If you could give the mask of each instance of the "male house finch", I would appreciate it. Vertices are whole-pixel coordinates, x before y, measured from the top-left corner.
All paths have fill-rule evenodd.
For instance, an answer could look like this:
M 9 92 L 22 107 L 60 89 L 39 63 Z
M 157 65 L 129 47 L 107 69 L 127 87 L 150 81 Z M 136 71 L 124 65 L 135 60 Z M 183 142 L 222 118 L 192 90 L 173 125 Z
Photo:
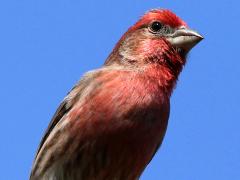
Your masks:
M 115 47 L 103 66 L 99 69 L 86 73 L 80 81 L 69 93 L 56 112 L 41 142 L 34 161 L 31 173 L 30 180 L 129 180 L 138 179 L 146 166 L 151 160 L 160 145 L 162 141 L 166 130 L 170 108 L 169 98 L 176 83 L 179 74 L 186 61 L 186 55 L 192 47 L 204 38 L 196 32 L 188 28 L 186 23 L 169 10 L 161 10 L 157 9 L 148 12 L 134 25 L 125 33 Z

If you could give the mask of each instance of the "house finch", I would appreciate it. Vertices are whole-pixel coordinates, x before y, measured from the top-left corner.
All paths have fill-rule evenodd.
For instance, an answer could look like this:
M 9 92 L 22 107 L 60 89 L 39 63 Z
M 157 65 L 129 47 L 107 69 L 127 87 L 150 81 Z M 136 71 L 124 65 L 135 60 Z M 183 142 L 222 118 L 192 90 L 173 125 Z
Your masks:
M 170 108 L 169 98 L 176 83 L 179 74 L 186 61 L 186 55 L 192 47 L 204 38 L 196 32 L 189 29 L 186 23 L 169 10 L 157 10 L 148 11 L 142 18 L 125 33 L 115 47 L 101 68 L 86 73 L 76 86 L 72 89 L 63 101 L 51 121 L 38 149 L 33 165 L 30 180 L 102 180 L 129 180 L 138 179 L 146 166 L 151 160 L 160 145 L 162 141 L 166 130 Z

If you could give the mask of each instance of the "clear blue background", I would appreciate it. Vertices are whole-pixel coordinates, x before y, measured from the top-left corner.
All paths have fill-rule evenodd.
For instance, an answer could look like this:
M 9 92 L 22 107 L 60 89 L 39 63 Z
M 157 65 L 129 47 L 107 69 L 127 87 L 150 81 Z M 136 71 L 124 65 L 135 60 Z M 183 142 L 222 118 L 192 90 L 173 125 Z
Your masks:
M 66 0 L 9 0 L 0 2 L 0 116 L 0 158 L 1 180 L 27 180 L 36 149 L 47 125 L 60 102 L 84 72 L 101 66 L 115 44 L 124 32 L 147 10 L 158 7 L 162 7 L 171 9 L 186 21 L 190 26 L 203 34 L 205 39 L 191 51 L 186 67 L 180 77 L 177 88 L 174 93 L 171 100 L 171 113 L 168 130 L 162 147 L 141 177 L 142 180 L 155 180 L 159 179 L 170 180 L 240 180 L 240 120 L 239 115 L 240 85 L 239 80 L 240 76 L 239 41 L 240 18 L 239 1 L 235 0 L 220 0 L 216 1 L 202 0 L 161 1 L 153 0 L 123 0 L 119 1 L 105 0 L 98 1 L 90 0 L 86 1 Z

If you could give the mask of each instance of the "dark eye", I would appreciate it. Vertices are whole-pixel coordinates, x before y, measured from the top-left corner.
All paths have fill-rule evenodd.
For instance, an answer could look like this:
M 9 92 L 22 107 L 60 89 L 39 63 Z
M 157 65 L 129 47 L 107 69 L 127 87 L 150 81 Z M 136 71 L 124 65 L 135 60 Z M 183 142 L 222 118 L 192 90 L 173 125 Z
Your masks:
M 162 28 L 163 26 L 160 22 L 156 21 L 152 23 L 150 27 L 150 30 L 153 32 L 159 32 Z

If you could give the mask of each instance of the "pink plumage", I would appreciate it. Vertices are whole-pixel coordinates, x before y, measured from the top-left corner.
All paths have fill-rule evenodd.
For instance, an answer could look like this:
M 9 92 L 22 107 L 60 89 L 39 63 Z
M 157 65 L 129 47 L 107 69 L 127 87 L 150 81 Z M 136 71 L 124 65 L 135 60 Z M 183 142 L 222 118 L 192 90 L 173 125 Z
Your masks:
M 60 180 L 78 180 L 82 179 L 86 180 L 127 179 L 138 179 L 146 166 L 151 160 L 162 141 L 166 130 L 170 107 L 169 99 L 178 77 L 186 60 L 186 55 L 190 49 L 202 39 L 199 34 L 189 29 L 184 21 L 168 10 L 153 10 L 148 12 L 133 26 L 126 32 L 117 44 L 103 66 L 99 69 L 86 73 L 80 81 L 70 92 L 59 107 L 52 120 L 40 144 L 33 166 L 30 179 L 33 180 L 49 179 Z

